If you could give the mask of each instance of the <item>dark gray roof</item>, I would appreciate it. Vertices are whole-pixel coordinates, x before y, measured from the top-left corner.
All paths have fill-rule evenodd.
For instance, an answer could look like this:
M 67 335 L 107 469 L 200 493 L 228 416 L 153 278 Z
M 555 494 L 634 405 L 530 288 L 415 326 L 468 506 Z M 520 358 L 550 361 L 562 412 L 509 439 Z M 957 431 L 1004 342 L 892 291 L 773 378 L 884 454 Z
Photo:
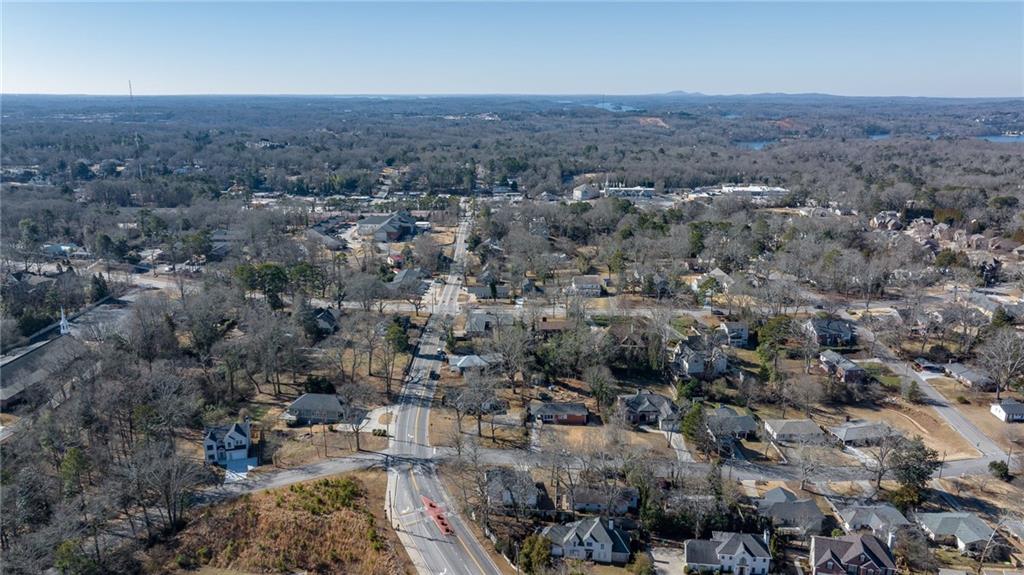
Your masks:
M 713 532 L 711 540 L 702 540 L 692 539 L 684 542 L 684 562 L 688 564 L 716 565 L 721 563 L 719 555 L 737 555 L 741 550 L 753 557 L 764 558 L 770 558 L 770 554 L 762 539 L 757 536 L 749 534 L 726 532 Z
M 72 335 L 62 335 L 40 344 L 35 344 L 19 355 L 6 356 L 0 364 L 0 401 L 5 403 L 12 400 L 28 388 L 45 380 L 55 373 L 66 370 L 70 364 L 85 354 L 87 350 L 84 344 Z
M 735 410 L 727 407 L 720 407 L 707 415 L 707 424 L 712 433 L 716 435 L 728 434 L 729 435 L 745 435 L 757 431 L 757 425 L 753 418 L 749 415 L 743 415 L 737 414 Z
M 341 414 L 344 410 L 338 395 L 330 394 L 305 393 L 294 401 L 288 408 L 289 411 L 302 411 L 318 413 Z
M 536 415 L 541 415 L 545 414 L 552 415 L 586 415 L 590 412 L 583 403 L 573 402 L 549 402 L 543 403 L 535 402 L 531 407 L 531 411 Z
M 563 547 L 572 546 L 590 537 L 599 542 L 611 546 L 613 553 L 630 553 L 629 545 L 630 537 L 628 533 L 616 527 L 609 528 L 608 520 L 598 517 L 594 517 L 566 524 L 546 526 L 541 532 L 542 536 Z
M 486 299 L 494 297 L 501 298 L 505 298 L 509 297 L 510 291 L 510 286 L 506 284 L 495 284 L 493 293 L 490 285 L 470 286 L 466 288 L 469 293 L 480 299 Z
M 684 561 L 687 564 L 714 565 L 720 564 L 717 551 L 719 543 L 715 541 L 690 539 L 684 542 Z
M 816 334 L 834 336 L 843 339 L 849 339 L 853 337 L 854 331 L 853 326 L 846 320 L 830 318 L 812 318 L 808 320 L 807 325 L 811 327 Z
M 389 288 L 394 289 L 415 287 L 421 289 L 426 287 L 422 279 L 426 276 L 420 268 L 409 268 L 399 271 L 388 285 Z
M 654 412 L 663 417 L 671 415 L 677 411 L 677 407 L 668 397 L 644 391 L 638 391 L 637 393 L 618 396 L 620 401 L 631 413 L 649 413 Z
M 808 499 L 793 501 L 786 501 L 766 504 L 759 509 L 760 513 L 771 518 L 775 522 L 782 525 L 799 528 L 805 531 L 811 530 L 819 527 L 824 515 L 812 499 Z
M 599 504 L 606 504 L 609 499 L 608 494 L 599 489 L 580 486 L 573 494 L 572 498 L 576 505 Z M 639 492 L 636 488 L 630 487 L 626 487 L 618 490 L 613 499 L 613 505 L 624 505 L 631 506 L 639 500 Z
M 840 538 L 812 537 L 813 556 L 811 560 L 812 566 L 822 565 L 830 559 L 841 565 L 845 565 L 862 554 L 868 556 L 879 567 L 887 569 L 897 569 L 891 552 L 885 544 L 873 535 L 848 535 Z
M 1012 398 L 1005 398 L 998 403 L 1007 415 L 1024 415 L 1024 403 Z
M 539 490 L 529 473 L 523 470 L 501 467 L 487 470 L 485 474 L 488 496 L 491 500 L 500 502 L 507 492 L 514 499 L 521 497 L 520 493 L 528 489 L 539 495 Z
M 213 427 L 206 429 L 205 438 L 216 442 L 222 441 L 224 437 L 233 431 L 249 439 L 251 424 L 247 422 L 237 422 L 230 425 Z
M 832 350 L 825 350 L 820 353 L 820 358 L 824 361 L 833 366 L 841 368 L 846 372 L 857 371 L 863 371 L 863 368 L 847 358 L 839 354 Z

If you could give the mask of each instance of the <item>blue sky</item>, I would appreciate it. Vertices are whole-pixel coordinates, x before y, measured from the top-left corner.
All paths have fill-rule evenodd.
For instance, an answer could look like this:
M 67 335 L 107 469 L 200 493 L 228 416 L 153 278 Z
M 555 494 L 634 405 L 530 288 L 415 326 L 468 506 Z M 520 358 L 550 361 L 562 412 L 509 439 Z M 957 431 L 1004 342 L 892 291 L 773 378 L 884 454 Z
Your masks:
M 1024 96 L 1024 1 L 979 3 L 869 2 L 847 3 L 559 3 L 298 3 L 294 2 L 164 3 L 2 3 L 2 92 L 11 93 L 125 94 L 130 79 L 137 94 L 435 94 L 443 93 L 638 94 L 680 90 L 719 94 L 770 92 L 820 92 L 848 95 L 966 96 Z

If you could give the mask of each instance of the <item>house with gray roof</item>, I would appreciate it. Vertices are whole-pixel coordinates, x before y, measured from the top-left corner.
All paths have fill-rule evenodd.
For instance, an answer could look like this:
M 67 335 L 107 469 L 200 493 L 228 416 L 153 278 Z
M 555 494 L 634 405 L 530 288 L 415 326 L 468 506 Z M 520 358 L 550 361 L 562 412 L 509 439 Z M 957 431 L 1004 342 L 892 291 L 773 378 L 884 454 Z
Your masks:
M 816 318 L 807 319 L 803 326 L 804 331 L 816 340 L 820 346 L 842 347 L 852 345 L 856 338 L 855 330 L 852 324 L 846 320 L 831 318 Z
M 824 443 L 825 435 L 820 426 L 810 419 L 772 419 L 764 421 L 764 429 L 766 434 L 777 442 L 792 443 L 806 445 Z
M 499 299 L 506 299 L 510 297 L 511 292 L 509 284 L 497 284 L 489 284 L 470 286 L 466 287 L 467 292 L 472 295 L 478 300 Z
M 237 422 L 230 425 L 207 428 L 204 434 L 204 454 L 206 462 L 226 466 L 229 462 L 249 459 L 249 454 L 252 441 L 251 434 L 251 423 L 247 422 Z
M 848 533 L 867 530 L 883 540 L 888 541 L 891 535 L 911 524 L 901 512 L 891 505 L 887 504 L 875 504 L 871 505 L 852 505 L 839 510 L 839 515 L 843 529 Z
M 940 513 L 920 513 L 916 515 L 916 520 L 931 540 L 944 545 L 954 545 L 963 554 L 973 555 L 983 550 L 986 544 L 993 535 L 993 531 L 990 527 L 974 514 L 965 512 L 944 512 Z
M 813 499 L 799 499 L 793 493 L 780 487 L 768 493 L 765 498 L 758 501 L 758 512 L 765 517 L 769 517 L 780 532 L 786 532 L 803 536 L 820 532 L 825 517 Z
M 386 286 L 391 292 L 402 292 L 407 293 L 411 292 L 421 294 L 425 293 L 429 288 L 429 284 L 423 279 L 429 276 L 420 269 L 422 268 L 408 268 L 400 270 Z
M 333 394 L 305 393 L 289 405 L 280 417 L 289 425 L 335 424 L 345 420 L 345 410 L 338 396 Z
M 541 491 L 528 472 L 524 470 L 501 467 L 488 470 L 484 473 L 489 504 L 496 507 L 515 507 L 527 509 L 536 508 L 541 495 Z
M 692 539 L 684 541 L 684 554 L 683 563 L 688 571 L 729 572 L 738 575 L 767 575 L 771 566 L 771 557 L 767 545 L 767 534 L 763 537 L 749 534 L 722 532 L 713 532 L 711 540 Z
M 573 276 L 570 286 L 565 290 L 570 293 L 586 297 L 601 297 L 604 287 L 604 281 L 602 277 L 598 275 L 586 275 L 584 276 Z
M 581 486 L 571 493 L 564 493 L 561 501 L 563 509 L 586 513 L 621 515 L 637 510 L 639 505 L 639 491 L 631 486 L 618 489 L 611 493 L 601 490 Z
M 678 422 L 678 408 L 670 398 L 647 391 L 638 390 L 635 394 L 619 395 L 616 400 L 617 408 L 623 412 L 628 422 L 634 425 L 656 425 L 662 429 L 673 429 Z
M 500 325 L 500 320 L 498 316 L 494 314 L 480 310 L 471 310 L 468 314 L 465 330 L 466 335 L 471 336 L 481 336 L 491 331 Z
M 629 533 L 615 526 L 614 520 L 594 517 L 565 524 L 547 526 L 541 530 L 540 535 L 551 542 L 551 556 L 569 558 L 608 564 L 613 563 L 621 564 L 628 563 L 631 554 Z
M 706 416 L 707 428 L 712 437 L 720 441 L 728 439 L 738 439 L 749 438 L 757 433 L 757 424 L 749 414 L 740 414 L 732 408 L 727 406 L 723 406 L 710 411 Z
M 873 535 L 857 534 L 835 538 L 811 537 L 810 553 L 811 575 L 894 575 L 897 569 L 892 553 L 886 544 Z
M 358 234 L 378 242 L 388 242 L 399 241 L 417 232 L 416 220 L 406 211 L 400 211 L 392 214 L 368 216 L 356 222 Z
M 585 404 L 578 402 L 535 402 L 530 403 L 530 413 L 536 420 L 546 424 L 579 425 L 587 425 L 589 411 Z
M 995 382 L 989 375 L 981 371 L 959 363 L 950 363 L 943 366 L 946 374 L 968 388 L 983 391 L 993 391 L 995 388 Z
M 866 372 L 862 367 L 845 357 L 832 350 L 823 350 L 819 358 L 822 366 L 828 374 L 845 383 L 863 383 L 867 378 Z
M 857 446 L 874 445 L 893 435 L 899 433 L 883 422 L 853 421 L 837 426 L 828 428 L 829 432 L 841 443 L 845 445 Z
M 990 411 L 994 416 L 1004 422 L 1024 422 L 1024 403 L 1012 398 L 1003 398 L 1000 402 L 991 404 Z

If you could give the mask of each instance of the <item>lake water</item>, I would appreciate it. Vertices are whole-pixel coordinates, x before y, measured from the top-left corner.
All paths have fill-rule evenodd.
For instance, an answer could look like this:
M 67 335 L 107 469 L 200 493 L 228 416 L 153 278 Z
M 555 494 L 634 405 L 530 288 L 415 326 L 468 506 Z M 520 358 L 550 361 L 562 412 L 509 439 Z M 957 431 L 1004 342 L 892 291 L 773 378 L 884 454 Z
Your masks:
M 609 102 L 602 102 L 591 106 L 611 112 L 621 113 L 622 112 L 632 112 L 639 111 L 639 109 L 627 105 Z
M 1019 135 L 1006 135 L 984 136 L 977 137 L 977 139 L 998 143 L 1024 143 L 1024 134 Z
M 767 146 L 776 142 L 772 140 L 756 140 L 754 141 L 743 141 L 733 142 L 736 146 L 752 150 L 762 150 Z

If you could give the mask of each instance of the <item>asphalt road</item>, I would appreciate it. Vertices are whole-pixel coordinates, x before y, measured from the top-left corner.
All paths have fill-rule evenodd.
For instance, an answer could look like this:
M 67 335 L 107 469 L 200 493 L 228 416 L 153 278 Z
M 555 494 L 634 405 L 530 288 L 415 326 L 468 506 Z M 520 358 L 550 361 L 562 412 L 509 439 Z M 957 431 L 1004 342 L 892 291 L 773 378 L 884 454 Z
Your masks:
M 429 319 L 416 356 L 413 361 L 394 413 L 393 433 L 389 448 L 391 464 L 388 472 L 387 510 L 401 540 L 419 573 L 437 575 L 501 573 L 479 541 L 474 537 L 438 477 L 432 459 L 438 451 L 429 445 L 429 411 L 436 385 L 429 373 L 442 369 L 441 359 L 436 350 L 443 347 L 440 332 L 440 319 L 457 315 L 461 280 L 458 274 L 450 274 L 444 284 L 434 284 L 424 298 L 427 302 L 436 301 L 434 313 Z M 442 507 L 454 533 L 446 536 L 426 512 L 423 500 L 424 495 Z M 469 228 L 469 220 L 460 223 L 454 251 L 456 266 L 465 259 L 465 243 Z

